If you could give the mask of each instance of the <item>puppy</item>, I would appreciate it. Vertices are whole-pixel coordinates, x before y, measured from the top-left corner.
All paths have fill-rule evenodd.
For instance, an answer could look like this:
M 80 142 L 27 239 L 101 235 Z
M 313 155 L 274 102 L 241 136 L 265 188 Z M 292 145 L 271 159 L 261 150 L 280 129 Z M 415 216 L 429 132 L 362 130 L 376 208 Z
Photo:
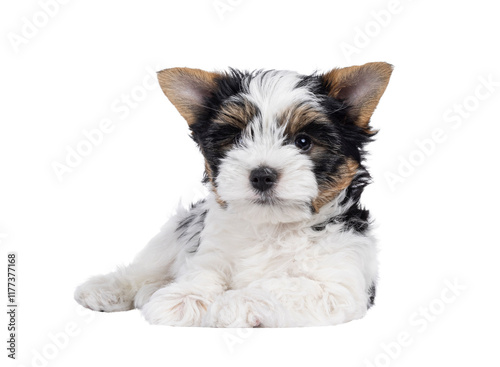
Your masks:
M 97 311 L 121 311 L 139 308 L 150 323 L 180 326 L 237 327 L 282 327 L 338 324 L 363 317 L 374 301 L 377 278 L 377 253 L 375 241 L 371 234 L 369 212 L 360 205 L 360 195 L 371 178 L 363 165 L 364 147 L 376 133 L 368 123 L 387 85 L 393 68 L 387 63 L 378 62 L 332 70 L 324 74 L 302 75 L 290 71 L 214 72 L 185 68 L 166 69 L 157 73 L 161 88 L 189 125 L 192 135 L 205 159 L 205 182 L 210 190 L 208 197 L 173 216 L 130 265 L 103 276 L 96 276 L 77 288 L 75 298 L 81 305 Z

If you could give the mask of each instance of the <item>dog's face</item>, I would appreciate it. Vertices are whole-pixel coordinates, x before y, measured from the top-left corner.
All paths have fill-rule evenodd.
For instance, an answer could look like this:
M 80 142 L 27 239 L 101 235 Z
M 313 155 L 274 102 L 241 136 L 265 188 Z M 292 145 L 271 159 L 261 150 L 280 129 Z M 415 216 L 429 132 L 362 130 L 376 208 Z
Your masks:
M 206 180 L 210 183 L 220 205 L 255 221 L 278 222 L 290 222 L 306 219 L 333 200 L 351 184 L 361 166 L 364 145 L 374 133 L 369 127 L 369 120 L 388 83 L 392 70 L 391 65 L 384 63 L 370 63 L 307 76 L 288 71 L 260 71 L 249 73 L 232 70 L 227 73 L 217 73 L 185 68 L 166 69 L 158 73 L 160 84 L 164 92 L 188 123 L 193 136 L 205 158 Z

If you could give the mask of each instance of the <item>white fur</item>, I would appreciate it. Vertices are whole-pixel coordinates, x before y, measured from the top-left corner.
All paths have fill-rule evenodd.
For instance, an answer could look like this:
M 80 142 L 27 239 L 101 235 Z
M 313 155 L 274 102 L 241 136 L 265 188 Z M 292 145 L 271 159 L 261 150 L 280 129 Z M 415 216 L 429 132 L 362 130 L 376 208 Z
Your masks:
M 344 193 L 313 215 L 309 205 L 318 193 L 318 187 L 313 173 L 311 160 L 292 145 L 283 145 L 283 129 L 275 124 L 276 115 L 299 100 L 315 104 L 314 96 L 305 89 L 294 88 L 298 79 L 296 73 L 276 72 L 252 80 L 245 96 L 256 104 L 262 112 L 262 119 L 250 124 L 241 142 L 230 151 L 221 163 L 217 183 L 217 193 L 227 206 L 222 208 L 213 193 L 193 210 L 199 213 L 207 211 L 202 230 L 199 236 L 200 245 L 196 252 L 190 253 L 185 250 L 196 245 L 191 235 L 182 240 L 176 232 L 177 225 L 190 215 L 183 209 L 170 219 L 160 232 L 137 257 L 131 265 L 108 275 L 93 278 L 76 289 L 75 297 L 80 304 L 95 310 L 114 311 L 127 310 L 133 307 L 141 308 L 144 316 L 150 323 L 183 326 L 248 327 L 262 326 L 278 327 L 338 324 L 362 317 L 366 313 L 369 296 L 367 290 L 377 279 L 376 245 L 369 232 L 362 235 L 342 229 L 341 224 L 330 224 L 320 232 L 310 228 L 342 213 L 345 207 L 340 206 Z M 261 165 L 271 166 L 281 174 L 274 193 L 275 205 L 257 204 L 259 197 L 252 189 L 248 178 L 250 171 Z

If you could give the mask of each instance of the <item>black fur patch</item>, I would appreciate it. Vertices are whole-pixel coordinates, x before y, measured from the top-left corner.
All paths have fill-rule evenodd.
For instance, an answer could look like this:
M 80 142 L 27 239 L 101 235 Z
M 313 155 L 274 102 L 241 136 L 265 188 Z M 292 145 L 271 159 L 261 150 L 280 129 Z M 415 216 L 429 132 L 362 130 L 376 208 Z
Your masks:
M 242 131 L 238 127 L 231 125 L 216 124 L 212 122 L 225 100 L 243 91 L 243 78 L 249 74 L 232 69 L 231 71 L 220 78 L 216 80 L 217 86 L 215 93 L 205 100 L 203 111 L 196 119 L 196 122 L 191 125 L 192 135 L 193 140 L 197 143 L 209 166 L 210 172 L 205 172 L 204 183 L 213 178 L 217 177 L 218 173 L 220 161 L 223 158 L 229 144 L 233 143 L 238 140 Z M 215 186 L 215 179 L 211 181 Z M 213 175 L 209 178 L 207 175 Z
M 200 235 L 204 227 L 204 223 L 208 210 L 204 208 L 204 200 L 192 205 L 186 216 L 180 220 L 176 229 L 177 236 L 178 240 L 186 244 L 186 252 L 193 253 L 197 251 L 200 245 Z
M 315 94 L 321 96 L 320 103 L 323 111 L 331 122 L 330 124 L 311 124 L 303 130 L 310 135 L 321 145 L 327 148 L 322 154 L 314 158 L 316 176 L 318 184 L 331 180 L 335 175 L 339 166 L 346 158 L 350 158 L 359 164 L 358 172 L 346 191 L 346 196 L 341 205 L 350 204 L 349 208 L 341 215 L 331 218 L 325 222 L 313 227 L 314 230 L 323 230 L 329 223 L 342 223 L 344 230 L 352 230 L 359 233 L 364 233 L 369 227 L 369 212 L 360 205 L 360 197 L 364 189 L 371 182 L 371 177 L 362 164 L 366 154 L 364 148 L 365 144 L 371 141 L 375 134 L 370 134 L 354 124 L 347 114 L 349 107 L 343 101 L 332 98 L 328 94 L 328 88 L 323 79 L 318 76 L 305 76 L 298 86 L 306 86 Z
M 335 216 L 324 222 L 316 225 L 312 227 L 313 230 L 318 231 L 324 230 L 328 224 L 343 224 L 343 229 L 346 231 L 351 230 L 358 233 L 363 234 L 368 230 L 370 223 L 369 211 L 363 208 L 360 203 L 360 200 L 364 187 L 370 183 L 370 176 L 367 171 L 361 171 L 353 180 L 350 186 L 347 188 L 345 197 L 340 204 L 341 206 L 350 204 L 349 208 L 346 209 L 343 214 Z
M 369 297 L 367 308 L 369 309 L 370 308 L 374 305 L 375 301 L 376 293 L 376 286 L 373 282 L 368 291 Z
M 324 152 L 322 154 L 315 156 L 311 156 L 314 163 L 314 172 L 318 185 L 331 181 L 332 176 L 337 172 L 339 167 L 345 160 L 345 156 L 342 150 L 342 142 L 338 132 L 334 124 L 316 123 L 313 122 L 305 126 L 301 131 L 311 137 L 314 145 L 319 145 L 324 148 Z

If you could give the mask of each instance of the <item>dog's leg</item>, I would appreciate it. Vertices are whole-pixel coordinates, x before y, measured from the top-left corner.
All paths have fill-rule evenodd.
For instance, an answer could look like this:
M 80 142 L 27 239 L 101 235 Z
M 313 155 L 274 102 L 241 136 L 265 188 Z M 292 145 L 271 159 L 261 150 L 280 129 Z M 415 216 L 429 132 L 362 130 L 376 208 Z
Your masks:
M 104 311 L 108 312 L 129 310 L 135 307 L 140 308 L 146 303 L 155 291 L 169 283 L 175 276 L 179 268 L 189 254 L 185 243 L 179 240 L 176 231 L 180 222 L 188 214 L 184 213 L 173 217 L 139 254 L 129 266 L 120 268 L 112 273 L 93 277 L 78 287 L 75 292 L 75 300 L 85 307 L 98 311 Z
M 203 326 L 222 327 L 253 327 L 257 326 L 270 327 L 314 326 L 339 324 L 363 317 L 373 300 L 377 273 L 376 248 L 368 237 L 357 237 L 343 246 L 312 246 L 310 251 L 296 256 L 301 260 L 297 265 L 293 260 L 289 262 L 290 269 L 281 271 L 282 276 L 276 276 L 277 272 L 270 274 L 256 274 L 252 277 L 246 276 L 241 279 L 255 279 L 241 288 L 226 292 L 217 298 L 208 310 L 203 320 Z M 233 284 L 242 283 L 237 278 Z
M 195 255 L 180 271 L 180 275 L 174 283 L 165 286 L 154 293 L 142 309 L 143 316 L 152 324 L 158 324 L 176 326 L 200 326 L 203 317 L 207 309 L 217 296 L 223 293 L 227 289 L 229 264 L 224 254 L 217 251 L 208 250 L 204 249 Z
M 349 275 L 347 281 L 325 280 L 320 281 L 307 278 L 277 278 L 260 281 L 253 285 L 264 289 L 273 295 L 287 311 L 293 324 L 289 326 L 315 326 L 340 324 L 363 317 L 366 313 L 369 301 L 368 288 L 362 275 L 353 273 Z
M 362 281 L 357 285 L 354 281 L 350 284 L 345 284 L 334 282 L 322 282 L 303 277 L 285 277 L 265 279 L 254 282 L 244 289 L 231 291 L 227 291 L 212 304 L 203 320 L 202 325 L 212 327 L 278 327 L 301 326 L 315 326 L 339 324 L 363 317 L 366 313 L 370 295 Z
M 288 312 L 272 294 L 259 288 L 255 288 L 247 287 L 247 288 L 236 290 L 229 290 L 220 295 L 208 309 L 202 321 L 202 326 L 209 327 L 226 327 L 249 328 L 265 326 L 266 327 L 283 327 L 290 324 Z

